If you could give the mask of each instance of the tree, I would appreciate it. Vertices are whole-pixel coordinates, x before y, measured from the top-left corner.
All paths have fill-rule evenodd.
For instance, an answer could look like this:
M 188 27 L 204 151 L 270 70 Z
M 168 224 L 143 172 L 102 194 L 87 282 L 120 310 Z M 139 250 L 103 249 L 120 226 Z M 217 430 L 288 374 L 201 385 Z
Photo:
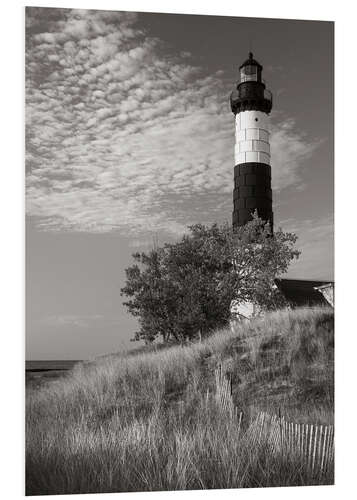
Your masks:
M 155 248 L 147 253 L 133 253 L 135 263 L 126 270 L 126 283 L 120 293 L 128 299 L 124 304 L 139 321 L 140 329 L 135 336 L 135 340 L 142 339 L 149 343 L 159 337 L 165 342 L 171 340 L 182 341 L 187 338 L 191 339 L 227 325 L 230 318 L 230 305 L 233 300 L 240 302 L 253 302 L 265 310 L 280 307 L 284 302 L 279 290 L 273 287 L 274 279 L 285 273 L 293 259 L 298 258 L 299 252 L 293 247 L 298 237 L 291 233 L 285 233 L 280 229 L 272 235 L 270 226 L 254 214 L 253 219 L 244 226 L 233 229 L 228 224 L 207 226 L 197 224 L 189 227 L 189 234 L 184 235 L 180 241 Z

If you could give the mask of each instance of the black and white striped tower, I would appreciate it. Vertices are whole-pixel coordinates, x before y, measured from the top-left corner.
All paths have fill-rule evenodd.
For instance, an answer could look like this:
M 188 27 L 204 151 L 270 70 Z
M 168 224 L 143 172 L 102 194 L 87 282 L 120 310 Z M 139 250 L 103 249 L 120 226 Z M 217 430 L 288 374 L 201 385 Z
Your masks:
M 262 66 L 254 58 L 250 51 L 249 57 L 240 67 L 240 79 L 235 90 L 231 94 L 230 100 L 232 112 L 235 116 L 235 157 L 233 201 L 234 205 L 233 216 L 233 227 L 245 225 L 251 219 L 253 211 L 257 210 L 259 217 L 273 225 L 271 177 L 269 131 L 269 114 L 272 108 L 272 94 L 266 88 L 262 78 Z

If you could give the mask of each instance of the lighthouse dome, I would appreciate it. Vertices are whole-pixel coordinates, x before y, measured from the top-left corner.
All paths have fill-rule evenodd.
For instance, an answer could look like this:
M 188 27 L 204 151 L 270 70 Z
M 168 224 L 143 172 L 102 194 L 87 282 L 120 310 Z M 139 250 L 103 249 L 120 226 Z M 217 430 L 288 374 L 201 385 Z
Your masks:
M 253 58 L 253 53 L 251 52 L 249 52 L 249 57 L 243 62 L 239 68 L 240 69 L 241 69 L 246 66 L 255 66 L 261 70 L 262 70 L 262 66 Z

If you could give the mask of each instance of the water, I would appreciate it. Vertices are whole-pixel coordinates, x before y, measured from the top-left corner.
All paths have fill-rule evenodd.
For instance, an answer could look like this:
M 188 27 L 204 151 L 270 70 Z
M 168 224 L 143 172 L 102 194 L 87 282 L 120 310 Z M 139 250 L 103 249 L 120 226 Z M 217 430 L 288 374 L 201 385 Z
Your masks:
M 79 360 L 26 360 L 26 371 L 39 371 L 62 370 L 68 370 L 72 368 L 75 364 L 79 362 Z
M 26 362 L 26 388 L 37 388 L 42 387 L 45 383 L 49 383 L 67 375 L 68 371 L 80 360 L 30 360 Z

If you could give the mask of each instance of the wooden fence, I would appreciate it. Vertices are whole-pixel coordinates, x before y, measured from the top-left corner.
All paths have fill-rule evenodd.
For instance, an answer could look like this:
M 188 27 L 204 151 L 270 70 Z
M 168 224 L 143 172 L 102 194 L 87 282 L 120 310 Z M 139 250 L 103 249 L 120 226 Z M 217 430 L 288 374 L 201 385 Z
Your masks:
M 242 437 L 249 446 L 264 446 L 274 455 L 280 454 L 284 456 L 302 461 L 304 465 L 313 475 L 328 473 L 334 466 L 334 425 L 327 425 L 311 424 L 290 422 L 280 415 L 271 415 L 265 412 L 260 412 L 248 425 Z M 241 433 L 243 415 L 233 403 L 231 380 L 225 376 L 220 366 L 215 372 L 216 391 L 215 396 L 218 407 L 232 418 L 237 418 L 238 432 Z
M 312 474 L 319 473 L 323 473 L 332 468 L 334 463 L 334 427 L 331 425 L 325 425 L 298 423 L 286 421 L 284 417 L 274 415 L 270 415 L 261 411 L 249 425 L 246 432 L 245 437 L 251 445 L 266 445 L 272 454 L 281 454 L 287 457 L 293 457 L 303 461 L 304 465 Z

